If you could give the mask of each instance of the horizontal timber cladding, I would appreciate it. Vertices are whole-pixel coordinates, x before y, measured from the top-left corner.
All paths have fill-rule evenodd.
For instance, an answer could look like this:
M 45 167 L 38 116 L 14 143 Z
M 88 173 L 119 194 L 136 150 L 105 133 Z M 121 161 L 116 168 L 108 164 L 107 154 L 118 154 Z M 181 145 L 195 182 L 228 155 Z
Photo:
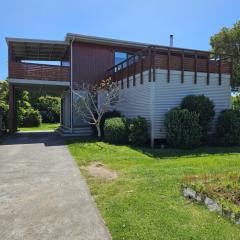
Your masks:
M 87 43 L 73 42 L 73 84 L 74 88 L 81 88 L 83 84 L 89 84 L 96 83 L 104 79 L 107 70 L 115 65 L 115 61 L 114 56 L 115 51 L 125 51 L 131 53 L 133 53 L 140 50 L 139 49 L 127 48 L 123 48 L 111 46 L 102 45 L 98 44 L 91 44 Z
M 129 88 L 127 88 L 127 79 L 123 79 L 123 89 L 121 90 L 120 101 L 114 108 L 127 117 L 132 118 L 137 116 L 141 116 L 147 119 L 149 125 L 153 128 L 152 132 L 154 133 L 152 135 L 155 139 L 166 138 L 166 132 L 164 124 L 165 115 L 170 109 L 179 105 L 184 97 L 191 94 L 196 95 L 202 94 L 209 97 L 214 102 L 216 111 L 215 120 L 220 111 L 227 108 L 230 108 L 230 98 L 231 94 L 230 87 L 230 74 L 222 74 L 222 84 L 219 86 L 219 75 L 215 73 L 211 73 L 209 76 L 209 84 L 207 84 L 207 73 L 197 72 L 197 84 L 194 83 L 196 73 L 184 71 L 184 83 L 181 83 L 182 71 L 170 70 L 170 82 L 167 81 L 168 71 L 156 69 L 155 81 L 149 82 L 149 71 L 143 71 L 143 84 L 140 83 L 140 74 L 137 74 L 135 80 L 135 87 L 133 84 L 133 76 L 129 77 Z
M 231 94 L 230 83 L 230 75 L 222 74 L 222 83 L 223 84 L 219 85 L 219 78 L 218 74 L 211 73 L 209 77 L 209 85 L 207 85 L 207 74 L 199 72 L 197 74 L 197 84 L 194 84 L 194 72 L 184 72 L 184 84 L 181 83 L 181 71 L 170 71 L 170 83 L 167 82 L 167 70 L 156 70 L 155 95 L 155 99 L 153 103 L 154 120 L 155 132 L 155 138 L 164 138 L 166 135 L 166 131 L 164 126 L 164 122 L 165 114 L 172 108 L 179 105 L 184 97 L 191 94 L 196 95 L 203 94 L 208 97 L 214 102 L 215 106 L 216 118 L 220 111 L 230 107 L 230 98 Z
M 70 68 L 68 67 L 59 66 L 43 64 L 28 63 L 14 62 L 10 62 L 9 65 L 9 78 L 32 80 L 38 80 L 59 81 L 70 81 Z
M 123 88 L 120 93 L 119 102 L 116 106 L 112 107 L 115 109 L 120 112 L 125 116 L 129 118 L 133 118 L 137 116 L 141 116 L 145 118 L 148 122 L 150 128 L 151 120 L 151 101 L 150 97 L 151 93 L 151 82 L 148 81 L 148 73 L 146 70 L 143 74 L 143 84 L 140 84 L 141 78 L 140 79 L 140 74 L 137 74 L 135 78 L 136 85 L 134 87 L 133 84 L 133 77 L 129 77 L 129 88 L 127 88 L 127 79 L 123 79 Z
M 182 72 L 181 77 L 181 82 L 184 83 L 184 72 L 187 71 L 191 72 L 195 72 L 195 84 L 197 80 L 196 78 L 197 72 L 202 72 L 208 74 L 208 81 L 209 79 L 209 73 L 217 73 L 219 78 L 219 86 L 222 80 L 221 77 L 222 74 L 231 74 L 231 57 L 226 55 L 221 55 L 214 59 L 210 57 L 210 53 L 196 52 L 191 50 L 191 51 L 186 52 L 183 50 L 177 52 L 170 48 L 166 51 L 162 50 L 156 50 L 157 48 L 153 47 L 149 47 L 143 49 L 135 54 L 124 61 L 110 68 L 106 73 L 106 77 L 111 77 L 113 81 L 116 81 L 124 78 L 128 78 L 133 75 L 133 78 L 136 73 L 141 73 L 147 69 L 149 72 L 149 81 L 155 81 L 155 75 L 154 73 L 156 69 L 164 69 L 168 70 L 168 81 L 170 80 L 169 75 L 169 70 L 178 70 Z M 153 76 L 150 72 L 150 69 L 153 69 Z

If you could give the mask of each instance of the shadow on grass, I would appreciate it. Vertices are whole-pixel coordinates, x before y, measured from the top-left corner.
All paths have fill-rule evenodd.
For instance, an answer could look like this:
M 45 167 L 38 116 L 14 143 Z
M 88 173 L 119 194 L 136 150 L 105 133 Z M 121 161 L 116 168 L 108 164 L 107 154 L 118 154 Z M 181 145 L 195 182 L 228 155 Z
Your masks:
M 223 154 L 240 154 L 240 147 L 214 147 L 216 146 L 201 147 L 194 149 L 181 149 L 167 148 L 163 149 L 159 148 L 141 147 L 134 146 L 128 145 L 124 145 L 135 151 L 139 152 L 150 157 L 155 158 L 161 159 L 168 158 L 189 157 L 193 157 L 194 156 L 199 157 L 208 155 Z M 75 138 L 67 139 L 66 142 L 67 144 L 80 143 L 95 143 L 99 142 L 99 140 L 95 138 L 91 137 L 91 138 L 87 137 L 85 138 Z M 120 145 L 115 145 L 118 146 L 122 146 Z
M 144 154 L 150 157 L 162 159 L 167 158 L 173 158 L 184 157 L 194 157 L 192 156 L 199 157 L 208 155 L 225 154 L 240 154 L 240 147 L 216 147 L 212 146 L 206 147 L 201 147 L 194 149 L 176 149 L 172 148 L 160 149 L 154 149 L 145 147 L 143 148 L 130 146 L 131 148 Z

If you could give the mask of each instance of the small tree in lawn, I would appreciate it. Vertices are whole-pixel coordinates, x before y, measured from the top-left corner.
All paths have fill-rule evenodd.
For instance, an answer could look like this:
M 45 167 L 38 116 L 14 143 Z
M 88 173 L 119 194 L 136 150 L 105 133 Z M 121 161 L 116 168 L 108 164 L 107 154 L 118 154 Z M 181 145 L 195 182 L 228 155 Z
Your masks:
M 110 78 L 102 81 L 99 85 L 89 86 L 88 87 L 84 86 L 81 88 L 83 94 L 80 94 L 79 91 L 73 91 L 73 94 L 77 96 L 77 100 L 73 102 L 76 110 L 80 115 L 83 120 L 89 124 L 96 126 L 98 136 L 100 139 L 102 135 L 100 126 L 101 120 L 104 114 L 105 113 L 110 110 L 112 106 L 118 103 L 119 101 L 120 88 L 116 82 L 112 82 Z M 102 90 L 104 91 L 104 96 L 103 100 L 100 105 L 98 101 L 98 92 Z

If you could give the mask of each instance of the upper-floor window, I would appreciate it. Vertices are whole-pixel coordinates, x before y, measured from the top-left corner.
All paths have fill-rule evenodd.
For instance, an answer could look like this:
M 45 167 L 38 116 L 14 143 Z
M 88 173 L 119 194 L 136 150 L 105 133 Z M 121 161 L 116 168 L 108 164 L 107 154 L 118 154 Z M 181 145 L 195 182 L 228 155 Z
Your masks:
M 121 52 L 115 51 L 115 65 L 116 65 L 123 61 L 127 59 L 128 54 L 125 52 Z

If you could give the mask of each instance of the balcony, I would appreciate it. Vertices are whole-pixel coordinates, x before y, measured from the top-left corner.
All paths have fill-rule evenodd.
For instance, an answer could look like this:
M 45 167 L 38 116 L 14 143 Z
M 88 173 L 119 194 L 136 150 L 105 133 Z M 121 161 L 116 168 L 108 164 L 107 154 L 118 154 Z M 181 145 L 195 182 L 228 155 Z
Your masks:
M 69 43 L 62 41 L 42 40 L 11 38 L 6 38 L 8 45 L 8 70 L 9 82 L 14 84 L 35 85 L 35 84 L 39 85 L 69 86 L 70 84 L 69 49 Z
M 109 78 L 116 82 L 121 84 L 121 89 L 124 86 L 123 81 L 126 78 L 127 88 L 129 87 L 129 79 L 131 76 L 133 87 L 136 83 L 135 81 L 136 75 L 140 75 L 140 83 L 143 84 L 143 73 L 148 71 L 148 81 L 155 81 L 156 74 L 156 70 L 158 69 L 167 71 L 167 75 L 168 83 L 170 80 L 170 72 L 174 70 L 175 71 L 181 71 L 181 82 L 184 83 L 184 72 L 194 72 L 194 82 L 197 83 L 197 73 L 207 73 L 207 85 L 209 82 L 210 74 L 217 74 L 219 79 L 219 85 L 221 85 L 222 74 L 232 75 L 232 57 L 228 55 L 216 55 L 212 53 L 205 51 L 199 51 L 187 49 L 160 47 L 150 46 L 136 53 L 125 60 L 109 69 L 106 73 L 106 79 Z
M 70 68 L 68 67 L 41 64 L 23 63 L 19 62 L 11 62 L 9 68 L 9 78 L 14 79 L 35 80 L 57 81 L 70 81 Z

